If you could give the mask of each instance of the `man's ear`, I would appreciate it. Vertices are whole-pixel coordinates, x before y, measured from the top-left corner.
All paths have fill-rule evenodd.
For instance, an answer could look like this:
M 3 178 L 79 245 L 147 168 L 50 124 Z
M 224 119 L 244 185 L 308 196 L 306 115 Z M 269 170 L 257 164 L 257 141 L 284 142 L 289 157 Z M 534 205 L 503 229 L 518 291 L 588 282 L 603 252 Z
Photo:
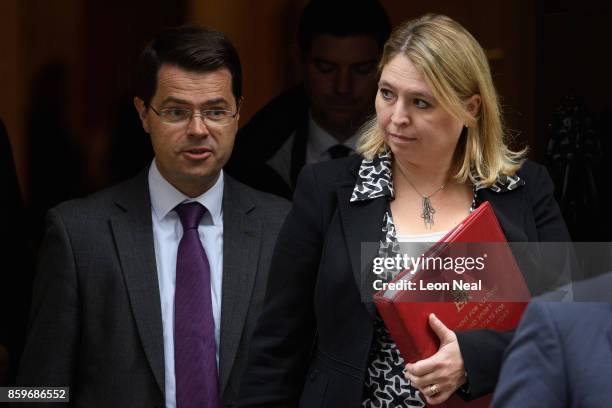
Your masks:
M 480 113 L 481 101 L 481 96 L 478 94 L 473 94 L 468 100 L 466 106 L 467 111 L 469 112 L 472 117 L 476 118 L 478 117 Z
M 236 122 L 238 122 L 240 117 L 240 112 L 242 109 L 244 102 L 244 96 L 241 96 L 238 102 L 237 103 L 237 109 L 238 111 L 236 117 Z
M 148 110 L 143 100 L 138 97 L 134 97 L 133 101 L 135 107 L 137 111 L 143 127 L 146 133 L 149 133 L 149 128 L 147 119 L 148 115 Z

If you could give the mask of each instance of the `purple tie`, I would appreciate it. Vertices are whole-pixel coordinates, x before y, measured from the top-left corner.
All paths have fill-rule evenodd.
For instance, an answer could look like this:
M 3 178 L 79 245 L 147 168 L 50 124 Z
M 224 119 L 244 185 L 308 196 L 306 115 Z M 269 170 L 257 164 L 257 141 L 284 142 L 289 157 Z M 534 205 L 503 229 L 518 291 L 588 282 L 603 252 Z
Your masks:
M 219 408 L 217 365 L 216 360 L 215 326 L 212 309 L 209 262 L 198 235 L 198 225 L 206 210 L 201 204 L 194 202 L 178 205 L 175 209 L 179 216 L 183 229 L 183 234 L 178 247 L 176 273 L 174 342 L 175 377 L 176 383 L 176 408 L 182 408 L 215 408 Z

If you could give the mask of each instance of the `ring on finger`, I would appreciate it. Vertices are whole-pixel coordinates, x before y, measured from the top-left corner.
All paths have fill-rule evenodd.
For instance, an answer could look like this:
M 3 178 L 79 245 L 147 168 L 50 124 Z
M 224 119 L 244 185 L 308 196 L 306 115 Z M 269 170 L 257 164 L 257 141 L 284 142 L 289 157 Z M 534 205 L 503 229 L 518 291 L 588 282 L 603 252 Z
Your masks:
M 411 381 L 408 375 L 408 371 L 405 367 L 403 370 L 403 374 L 405 379 L 410 387 L 411 384 Z

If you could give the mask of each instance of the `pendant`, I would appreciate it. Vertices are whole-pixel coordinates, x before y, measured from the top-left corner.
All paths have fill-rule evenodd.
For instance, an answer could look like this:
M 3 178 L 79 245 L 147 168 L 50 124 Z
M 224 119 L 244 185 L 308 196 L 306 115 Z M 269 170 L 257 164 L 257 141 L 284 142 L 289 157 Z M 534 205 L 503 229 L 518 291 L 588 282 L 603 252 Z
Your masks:
M 422 206 L 422 213 L 421 218 L 423 218 L 425 225 L 427 229 L 431 229 L 434 223 L 433 216 L 434 213 L 435 215 L 435 210 L 432 205 L 430 200 L 429 197 L 423 197 Z

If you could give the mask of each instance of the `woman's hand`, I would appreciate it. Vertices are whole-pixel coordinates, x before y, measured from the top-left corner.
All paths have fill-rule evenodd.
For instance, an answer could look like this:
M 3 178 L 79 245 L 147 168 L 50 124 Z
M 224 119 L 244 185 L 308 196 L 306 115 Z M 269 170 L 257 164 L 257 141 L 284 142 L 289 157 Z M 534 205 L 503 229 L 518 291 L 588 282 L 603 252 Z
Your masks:
M 432 313 L 429 317 L 429 324 L 440 340 L 440 347 L 437 353 L 427 359 L 421 360 L 413 364 L 407 364 L 405 370 L 406 377 L 414 387 L 420 390 L 425 397 L 428 404 L 439 404 L 446 401 L 466 380 L 465 374 L 464 365 L 456 335 L 453 331 L 449 329 Z

